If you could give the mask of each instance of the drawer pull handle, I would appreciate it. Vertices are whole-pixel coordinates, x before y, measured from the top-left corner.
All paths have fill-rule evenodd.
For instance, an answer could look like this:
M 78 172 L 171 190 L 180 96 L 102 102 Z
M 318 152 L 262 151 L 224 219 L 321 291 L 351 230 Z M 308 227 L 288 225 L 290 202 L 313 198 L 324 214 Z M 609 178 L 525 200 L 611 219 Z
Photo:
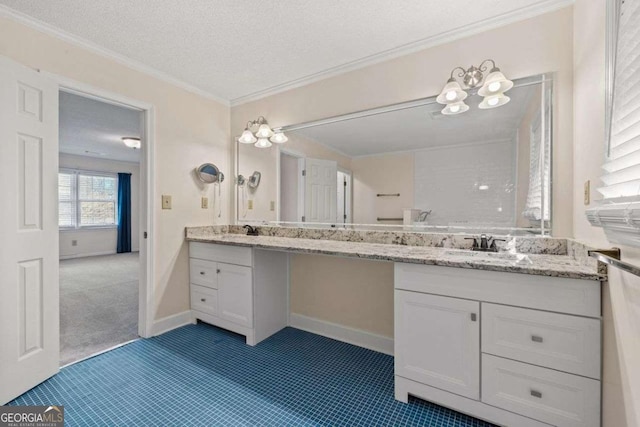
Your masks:
M 204 271 L 200 271 L 200 275 L 205 275 L 205 272 Z
M 206 302 L 206 298 L 201 298 L 201 302 Z
M 538 398 L 542 398 L 542 393 L 538 391 L 532 389 L 530 392 L 531 396 Z
M 216 271 L 217 274 L 220 274 L 221 272 L 220 268 L 219 270 L 218 268 Z
M 541 336 L 533 335 L 532 334 L 531 339 L 534 342 L 542 343 L 543 342 L 543 338 Z
M 476 322 L 477 320 L 477 314 L 475 313 L 471 313 L 471 316 L 470 314 L 471 321 Z

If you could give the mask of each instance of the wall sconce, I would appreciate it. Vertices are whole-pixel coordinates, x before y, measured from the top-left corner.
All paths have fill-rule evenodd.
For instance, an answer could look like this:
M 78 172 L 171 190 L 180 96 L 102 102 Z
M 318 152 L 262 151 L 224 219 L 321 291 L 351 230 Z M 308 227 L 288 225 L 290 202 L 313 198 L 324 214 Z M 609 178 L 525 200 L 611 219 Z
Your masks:
M 266 120 L 262 115 L 255 120 L 247 122 L 245 129 L 242 134 L 238 139 L 238 142 L 245 144 L 253 144 L 259 148 L 268 148 L 272 146 L 272 143 L 282 144 L 289 140 L 281 130 L 273 131 Z M 255 132 L 251 130 L 256 128 Z
M 510 98 L 503 93 L 507 91 L 513 87 L 513 82 L 507 79 L 492 59 L 486 59 L 478 66 L 471 66 L 467 69 L 458 66 L 453 69 L 449 79 L 436 100 L 437 102 L 447 106 L 442 110 L 442 114 L 451 115 L 462 113 L 470 108 L 464 102 L 468 94 L 459 83 L 454 76 L 455 70 L 460 70 L 457 77 L 462 78 L 462 82 L 467 90 L 483 85 L 478 91 L 478 95 L 485 97 L 478 107 L 481 109 L 486 109 L 498 107 L 504 105 L 510 101 Z M 484 75 L 488 68 L 486 64 L 490 62 L 492 66 L 485 80 Z
M 121 138 L 123 143 L 128 147 L 134 149 L 140 149 L 141 145 L 141 141 L 140 138 L 134 137 L 125 137 Z

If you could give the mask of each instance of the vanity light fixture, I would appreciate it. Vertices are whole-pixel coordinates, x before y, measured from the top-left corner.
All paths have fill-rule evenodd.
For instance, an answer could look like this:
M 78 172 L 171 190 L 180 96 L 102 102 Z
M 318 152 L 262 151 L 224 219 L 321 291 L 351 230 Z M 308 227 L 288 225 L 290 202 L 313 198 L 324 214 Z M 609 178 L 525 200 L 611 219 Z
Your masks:
M 467 98 L 468 94 L 465 90 L 473 89 L 481 85 L 477 93 L 485 98 L 479 105 L 479 109 L 486 109 L 498 107 L 504 105 L 510 101 L 510 98 L 503 93 L 513 88 L 513 82 L 507 79 L 492 59 L 488 59 L 481 62 L 479 66 L 471 66 L 467 69 L 458 66 L 453 69 L 449 79 L 436 100 L 437 102 L 446 106 L 441 112 L 446 115 L 452 115 L 462 113 L 470 109 L 463 101 Z M 459 70 L 457 77 L 462 79 L 465 88 L 464 90 L 454 76 L 454 73 Z M 485 79 L 484 74 L 488 69 L 487 63 L 491 63 L 492 67 Z
M 281 130 L 272 130 L 267 121 L 262 115 L 255 120 L 247 122 L 245 129 L 242 134 L 238 139 L 238 142 L 245 144 L 253 144 L 258 148 L 268 148 L 272 146 L 272 143 L 281 144 L 286 142 L 289 140 Z M 257 127 L 256 132 L 251 130 Z
M 134 137 L 125 137 L 121 138 L 123 143 L 128 147 L 134 149 L 140 149 L 141 145 L 141 141 L 140 138 Z

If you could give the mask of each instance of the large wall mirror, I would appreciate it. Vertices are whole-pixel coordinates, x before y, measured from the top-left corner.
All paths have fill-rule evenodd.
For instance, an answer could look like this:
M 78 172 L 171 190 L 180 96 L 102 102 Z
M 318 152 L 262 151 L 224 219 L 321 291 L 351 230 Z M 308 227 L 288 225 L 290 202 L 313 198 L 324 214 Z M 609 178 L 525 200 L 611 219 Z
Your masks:
M 442 107 L 433 97 L 308 123 L 288 125 L 282 128 L 290 140 L 265 149 L 238 143 L 237 171 L 239 175 L 250 176 L 257 170 L 262 176 L 262 185 L 253 189 L 241 180 L 237 183 L 238 223 L 263 222 L 279 225 L 374 228 L 442 232 L 485 232 L 517 234 L 549 234 L 551 224 L 552 80 L 550 74 L 515 80 L 515 87 L 508 92 L 511 102 L 497 108 L 483 110 L 477 107 L 482 99 L 472 91 L 466 101 L 470 108 L 462 114 L 442 115 Z

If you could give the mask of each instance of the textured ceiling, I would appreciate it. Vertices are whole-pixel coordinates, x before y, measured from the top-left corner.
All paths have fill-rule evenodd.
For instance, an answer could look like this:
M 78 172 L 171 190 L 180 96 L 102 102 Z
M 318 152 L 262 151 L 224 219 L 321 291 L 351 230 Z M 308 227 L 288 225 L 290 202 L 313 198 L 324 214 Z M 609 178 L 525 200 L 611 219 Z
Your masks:
M 403 151 L 416 150 L 433 147 L 485 142 L 513 138 L 531 101 L 533 91 L 540 90 L 540 85 L 513 88 L 507 94 L 512 99 L 508 104 L 494 109 L 481 110 L 476 107 L 483 98 L 477 95 L 470 96 L 465 102 L 471 107 L 467 112 L 452 117 L 439 114 L 443 107 L 439 104 L 433 104 L 356 119 L 332 123 L 290 132 L 290 135 L 300 134 L 347 155 L 353 157 Z
M 520 11 L 526 8 L 549 6 L 562 0 L 407 0 L 399 1 L 377 0 L 282 0 L 278 1 L 250 0 L 30 0 L 0 0 L 1 4 L 151 68 L 226 100 L 232 100 L 259 92 L 387 51 L 464 28 L 469 25 Z
M 59 135 L 59 149 L 62 153 L 122 161 L 135 162 L 140 162 L 140 150 L 136 150 L 126 147 L 120 138 L 128 136 L 140 137 L 142 121 L 142 113 L 139 111 L 79 96 L 61 91 L 59 107 L 60 116 Z

